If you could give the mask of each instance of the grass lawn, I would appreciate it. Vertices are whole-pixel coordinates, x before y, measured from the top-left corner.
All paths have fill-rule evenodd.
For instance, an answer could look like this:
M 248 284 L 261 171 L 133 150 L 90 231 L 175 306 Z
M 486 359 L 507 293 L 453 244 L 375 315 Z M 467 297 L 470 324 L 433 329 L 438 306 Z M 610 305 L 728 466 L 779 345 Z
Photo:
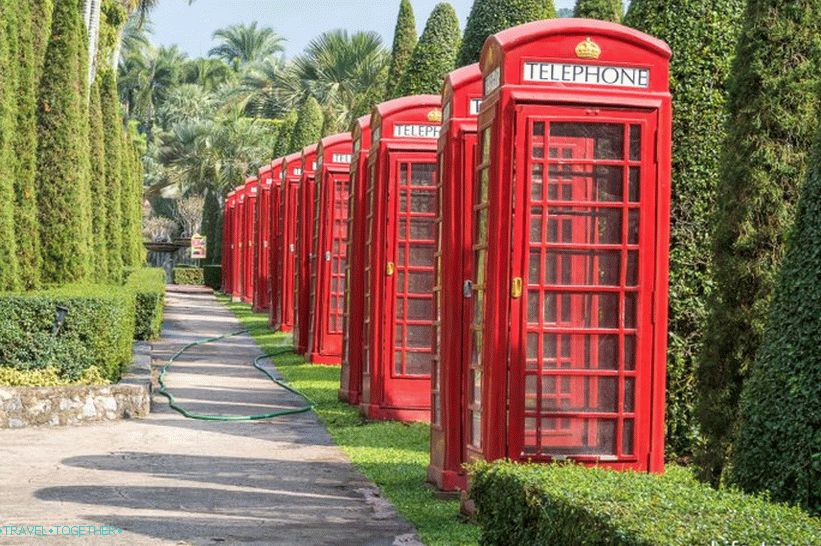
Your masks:
M 432 489 L 425 484 L 426 468 L 429 461 L 429 426 L 424 424 L 407 424 L 396 422 L 367 422 L 361 416 L 358 409 L 338 400 L 340 370 L 339 366 L 318 366 L 307 364 L 297 354 L 285 354 L 274 358 L 277 368 L 290 385 L 309 396 L 316 404 L 316 411 L 335 442 L 367 477 L 378 485 L 383 493 L 406 519 L 414 524 L 424 542 L 429 545 L 470 545 L 478 543 L 479 527 L 465 523 L 458 517 L 458 500 L 442 500 L 434 497 Z M 229 297 L 218 296 L 219 300 L 237 316 L 245 328 L 251 331 L 256 342 L 265 352 L 277 352 L 290 336 L 266 330 L 268 315 L 252 313 L 249 305 L 231 302 Z

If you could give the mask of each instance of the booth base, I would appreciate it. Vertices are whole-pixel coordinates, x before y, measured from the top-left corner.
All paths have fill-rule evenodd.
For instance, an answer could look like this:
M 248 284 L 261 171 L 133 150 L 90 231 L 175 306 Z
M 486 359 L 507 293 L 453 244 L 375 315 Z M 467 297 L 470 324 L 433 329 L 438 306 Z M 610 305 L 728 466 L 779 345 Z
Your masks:
M 375 404 L 360 404 L 360 409 L 367 419 L 374 420 L 389 420 L 407 422 L 419 422 L 430 423 L 430 408 L 394 408 L 382 407 Z
M 432 484 L 442 491 L 462 491 L 467 489 L 467 476 L 463 473 L 450 470 L 446 471 L 431 464 L 427 469 L 427 481 Z
M 341 355 L 326 355 L 319 353 L 311 353 L 309 358 L 310 362 L 314 364 L 329 365 L 341 365 Z
M 269 310 L 268 306 L 263 305 L 259 305 L 255 303 L 254 305 L 253 303 L 252 311 L 255 313 L 264 313 L 268 311 Z
M 359 405 L 361 401 L 361 393 L 355 392 L 349 390 L 343 389 L 339 389 L 338 394 L 338 399 L 351 405 Z
M 235 295 L 232 295 L 231 300 L 234 303 L 241 303 L 242 301 L 240 297 Z

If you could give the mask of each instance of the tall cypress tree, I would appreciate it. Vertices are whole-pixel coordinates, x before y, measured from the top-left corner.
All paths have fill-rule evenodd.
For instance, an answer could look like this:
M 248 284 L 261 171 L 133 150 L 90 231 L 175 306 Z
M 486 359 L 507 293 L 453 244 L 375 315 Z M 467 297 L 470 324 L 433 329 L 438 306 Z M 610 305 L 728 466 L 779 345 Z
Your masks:
M 293 131 L 297 121 L 298 115 L 296 111 L 289 111 L 284 117 L 279 127 L 277 139 L 274 146 L 273 155 L 276 158 L 282 157 L 290 153 L 290 144 Z
M 397 88 L 396 95 L 403 96 L 428 93 L 433 94 L 440 94 L 444 78 L 448 73 L 454 69 L 455 61 L 461 38 L 458 18 L 455 11 L 449 3 L 441 3 L 436 5 L 426 23 L 425 28 L 414 50 L 405 72 Z
M 203 233 L 206 237 L 207 248 L 206 257 L 206 263 L 213 264 L 221 264 L 221 228 L 219 220 L 221 216 L 220 202 L 215 189 L 209 187 L 206 192 L 203 210 L 203 223 L 202 227 Z
M 109 279 L 108 265 L 107 236 L 107 203 L 104 135 L 99 80 L 96 77 L 91 89 L 89 115 L 89 143 L 91 162 L 91 188 L 92 200 L 95 205 L 92 209 L 92 253 L 93 276 L 96 281 L 103 282 Z
M 122 252 L 123 244 L 122 221 L 122 164 L 122 148 L 121 141 L 122 127 L 116 83 L 115 77 L 110 67 L 104 67 L 98 74 L 100 81 L 101 107 L 103 118 L 104 144 L 105 154 L 105 176 L 106 204 L 108 212 L 106 236 L 107 242 L 109 279 L 118 283 L 122 278 L 123 267 Z
M 82 156 L 87 148 L 78 136 L 83 136 L 85 92 L 85 74 L 81 74 L 80 60 L 83 53 L 83 23 L 78 2 L 74 0 L 61 0 L 55 4 L 50 38 L 39 88 L 38 105 L 37 199 L 43 260 L 42 280 L 53 284 L 81 280 L 87 272 L 88 256 L 88 244 L 83 206 L 84 164 L 88 160 Z
M 29 0 L 31 8 L 31 15 L 33 23 L 32 28 L 32 41 L 35 66 L 35 80 L 39 82 L 42 72 L 50 36 L 53 17 L 54 4 L 54 0 Z
M 782 267 L 762 345 L 742 392 L 739 413 L 739 434 L 731 465 L 730 481 L 748 491 L 768 490 L 774 500 L 799 505 L 817 515 L 821 514 L 821 491 L 819 487 L 818 455 L 821 451 L 821 437 L 818 426 L 819 402 L 821 398 L 821 352 L 818 347 L 821 336 L 821 248 L 821 126 L 819 124 L 815 150 L 811 163 L 809 177 L 801 192 L 792 233 Z M 819 94 L 817 119 L 821 119 L 821 94 Z
M 556 12 L 553 0 L 475 0 L 468 18 L 462 42 L 457 58 L 457 66 L 465 66 L 479 61 L 482 47 L 487 37 L 498 32 L 517 25 L 538 20 L 556 17 Z
M 132 173 L 134 189 L 133 192 L 132 213 L 133 217 L 132 226 L 132 238 L 134 242 L 134 265 L 139 266 L 145 263 L 146 257 L 146 251 L 143 245 L 142 227 L 143 219 L 143 210 L 142 206 L 144 193 L 143 186 L 143 182 L 144 174 L 141 160 L 142 150 L 135 140 L 136 132 L 136 126 L 133 125 L 129 128 L 132 132 L 132 140 L 133 144 L 131 152 L 132 162 Z
M 294 153 L 309 145 L 317 143 L 320 139 L 324 120 L 322 111 L 320 105 L 314 97 L 310 96 L 305 101 L 300 110 L 296 123 L 292 132 L 289 149 L 289 153 Z
M 401 0 L 393 41 L 391 59 L 386 86 L 386 98 L 397 98 L 396 90 L 409 62 L 417 42 L 416 23 L 412 6 L 409 0 Z
M 93 232 L 91 185 L 91 175 L 92 169 L 90 153 L 90 118 L 89 113 L 90 87 L 88 83 L 88 37 L 85 26 L 81 25 L 78 38 L 82 44 L 82 48 L 78 51 L 79 55 L 78 61 L 80 77 L 79 83 L 83 99 L 80 105 L 80 120 L 78 136 L 80 151 L 80 162 L 78 166 L 80 173 L 80 185 L 78 189 L 80 197 L 80 207 L 77 212 L 81 222 L 85 252 L 85 259 L 82 265 L 84 269 L 83 277 L 90 277 L 93 273 Z M 81 6 L 85 0 L 81 0 Z
M 134 220 L 133 207 L 134 201 L 138 198 L 135 194 L 134 179 L 132 175 L 133 164 L 131 154 L 132 145 L 127 131 L 120 130 L 122 156 L 121 165 L 121 211 L 123 240 L 122 251 L 123 266 L 130 267 L 136 266 L 136 242 L 133 238 L 133 224 Z
M 16 42 L 16 26 L 10 24 L 15 6 L 14 0 L 0 0 L 0 76 L 0 139 L 0 201 L 0 291 L 15 289 L 19 287 L 19 278 L 14 221 L 15 211 L 14 200 L 7 197 L 14 195 L 15 163 L 14 159 L 15 129 L 17 119 L 16 104 L 16 93 L 17 89 L 15 75 L 16 59 L 12 58 L 11 43 Z
M 669 452 L 676 455 L 690 455 L 697 439 L 695 373 L 704 335 L 712 276 L 710 254 L 717 181 L 720 173 L 720 151 L 726 135 L 726 84 L 738 35 L 745 0 L 633 0 L 624 23 L 666 41 L 675 53 L 671 61 L 670 80 L 674 108 L 673 131 L 670 276 L 669 337 L 667 368 L 666 442 Z
M 17 236 L 17 252 L 19 259 L 21 283 L 25 289 L 38 288 L 42 263 L 37 216 L 36 185 L 37 149 L 37 128 L 36 91 L 38 82 L 36 75 L 39 64 L 35 61 L 31 2 L 13 2 L 16 12 L 17 32 L 17 51 L 15 56 L 17 63 L 17 115 L 14 146 L 15 166 L 15 229 Z
M 749 0 L 728 87 L 729 132 L 723 151 L 721 175 L 718 186 L 713 249 L 716 288 L 712 298 L 703 354 L 698 371 L 700 401 L 698 411 L 704 441 L 697 457 L 702 477 L 714 483 L 720 481 L 727 456 L 731 453 L 740 392 L 759 347 L 773 288 L 792 221 L 800 185 L 806 178 L 808 157 L 817 124 L 815 91 L 821 75 L 821 4 L 818 0 Z
M 590 18 L 613 22 L 620 22 L 622 15 L 622 0 L 577 0 L 574 11 L 574 17 L 583 18 Z M 710 4 L 708 2 L 700 4 Z

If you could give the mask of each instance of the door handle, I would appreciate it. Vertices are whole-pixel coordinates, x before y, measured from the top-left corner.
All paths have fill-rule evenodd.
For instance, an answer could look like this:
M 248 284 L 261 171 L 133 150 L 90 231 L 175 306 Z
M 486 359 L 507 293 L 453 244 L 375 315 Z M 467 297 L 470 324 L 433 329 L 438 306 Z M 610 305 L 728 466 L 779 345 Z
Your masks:
M 512 279 L 511 286 L 511 297 L 515 299 L 522 297 L 523 287 L 522 277 L 516 277 Z
M 472 298 L 473 288 L 473 282 L 470 280 L 465 280 L 463 284 L 463 297 L 466 298 Z
M 330 262 L 331 260 L 331 253 L 330 251 L 326 251 L 324 255 L 324 258 L 326 262 Z
M 392 262 L 388 262 L 386 268 L 386 272 L 387 276 L 391 276 L 394 274 L 395 268 L 395 264 Z

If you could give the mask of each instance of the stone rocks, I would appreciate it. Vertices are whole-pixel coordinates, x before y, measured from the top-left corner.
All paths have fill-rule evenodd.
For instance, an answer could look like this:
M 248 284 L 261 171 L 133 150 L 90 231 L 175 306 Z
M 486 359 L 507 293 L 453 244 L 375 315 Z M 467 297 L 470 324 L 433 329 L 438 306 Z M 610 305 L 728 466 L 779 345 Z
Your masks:
M 150 374 L 150 345 L 141 342 L 134 345 L 134 357 L 132 365 L 118 384 L 94 386 L 26 387 L 0 387 L 0 428 L 22 428 L 26 427 L 72 425 L 90 422 L 144 417 L 149 414 L 151 389 Z

